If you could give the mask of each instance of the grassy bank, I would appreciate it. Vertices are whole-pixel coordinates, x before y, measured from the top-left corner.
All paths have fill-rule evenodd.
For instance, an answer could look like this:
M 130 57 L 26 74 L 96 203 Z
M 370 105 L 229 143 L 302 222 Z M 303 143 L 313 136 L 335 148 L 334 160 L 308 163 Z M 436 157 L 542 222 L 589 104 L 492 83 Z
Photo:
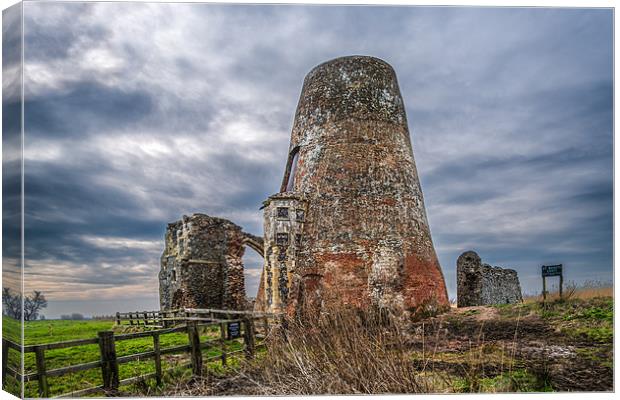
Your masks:
M 571 298 L 543 303 L 531 301 L 522 304 L 454 309 L 445 314 L 412 323 L 406 328 L 397 323 L 386 322 L 375 316 L 339 311 L 325 316 L 319 323 L 305 324 L 291 322 L 286 335 L 271 338 L 265 354 L 255 361 L 242 366 L 240 373 L 217 380 L 211 378 L 186 382 L 164 393 L 169 396 L 180 395 L 302 395 L 335 394 L 424 393 L 479 393 L 574 391 L 609 391 L 613 389 L 613 298 L 576 296 Z

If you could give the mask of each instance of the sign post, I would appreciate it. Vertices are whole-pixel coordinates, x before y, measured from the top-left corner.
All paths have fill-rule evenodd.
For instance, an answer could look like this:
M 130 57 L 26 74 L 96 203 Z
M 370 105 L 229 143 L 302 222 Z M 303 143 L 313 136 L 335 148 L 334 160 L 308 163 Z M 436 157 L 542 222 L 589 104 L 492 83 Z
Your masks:
M 543 301 L 547 300 L 546 299 L 546 278 L 548 277 L 559 276 L 559 292 L 560 298 L 562 298 L 563 274 L 563 264 L 559 264 L 555 265 L 542 266 L 543 291 Z
M 234 322 L 228 322 L 227 331 L 228 332 L 227 339 L 230 340 L 235 339 L 241 337 L 241 324 L 238 320 Z

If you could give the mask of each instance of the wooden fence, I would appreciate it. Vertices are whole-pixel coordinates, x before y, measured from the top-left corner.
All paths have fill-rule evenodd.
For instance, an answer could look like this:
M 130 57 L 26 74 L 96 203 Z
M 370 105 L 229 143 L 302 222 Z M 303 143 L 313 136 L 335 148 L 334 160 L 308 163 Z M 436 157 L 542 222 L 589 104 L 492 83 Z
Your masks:
M 50 397 L 50 392 L 47 378 L 97 368 L 101 368 L 102 385 L 68 393 L 55 397 L 77 397 L 103 391 L 106 396 L 114 396 L 118 394 L 119 386 L 154 377 L 159 386 L 163 375 L 161 356 L 167 354 L 190 353 L 190 361 L 181 366 L 191 366 L 194 375 L 201 375 L 203 371 L 203 362 L 202 349 L 219 347 L 221 354 L 206 358 L 207 362 L 219 360 L 223 366 L 227 364 L 227 358 L 238 353 L 245 353 L 246 358 L 253 358 L 255 354 L 257 333 L 255 323 L 256 319 L 262 319 L 264 332 L 258 338 L 267 336 L 269 329 L 268 316 L 242 312 L 234 312 L 219 310 L 190 310 L 184 324 L 168 328 L 116 335 L 111 331 L 99 332 L 97 338 L 83 339 L 44 344 L 23 346 L 5 339 L 2 344 L 3 350 L 2 376 L 5 383 L 7 374 L 25 382 L 37 380 L 39 397 Z M 52 369 L 46 369 L 45 351 L 87 345 L 99 344 L 100 360 L 81 364 Z M 35 353 L 36 363 L 36 372 L 23 374 L 7 366 L 9 348 L 26 353 Z M 125 379 L 119 381 L 119 364 L 150 358 L 154 359 L 155 372 Z M 154 350 L 135 354 L 118 357 L 116 353 L 116 342 L 152 336 Z M 230 323 L 240 323 L 244 349 L 226 352 L 227 329 Z M 160 348 L 160 336 L 177 332 L 186 332 L 188 336 L 188 344 L 164 348 Z M 200 342 L 199 328 L 219 326 L 220 338 Z M 200 316 L 218 312 L 240 315 L 237 319 L 212 319 Z
M 260 313 L 248 311 L 227 310 L 215 309 L 201 309 L 186 308 L 182 309 L 155 311 L 138 311 L 134 312 L 116 313 L 116 325 L 124 325 L 150 327 L 159 328 L 168 327 L 191 320 L 205 322 L 215 322 L 229 320 L 246 316 L 250 316 L 254 319 L 261 319 L 265 321 L 272 321 L 281 317 L 281 314 L 265 313 Z

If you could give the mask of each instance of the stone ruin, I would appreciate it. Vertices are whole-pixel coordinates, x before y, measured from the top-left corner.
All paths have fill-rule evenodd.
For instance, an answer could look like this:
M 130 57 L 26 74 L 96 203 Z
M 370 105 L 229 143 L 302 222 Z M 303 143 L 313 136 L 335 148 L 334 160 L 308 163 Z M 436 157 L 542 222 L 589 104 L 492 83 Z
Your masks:
M 404 315 L 429 307 L 437 308 L 449 306 L 444 278 L 433 245 L 413 153 L 404 105 L 393 67 L 374 57 L 352 56 L 332 60 L 315 67 L 305 78 L 292 129 L 288 158 L 279 192 L 264 201 L 264 265 L 254 310 L 273 312 L 286 312 L 290 315 L 316 314 L 326 307 L 339 306 L 359 308 L 380 307 Z M 181 306 L 239 308 L 242 302 L 243 274 L 241 260 L 244 240 L 249 236 L 231 222 L 201 215 L 169 225 L 160 276 L 161 306 L 166 309 Z
M 461 307 L 486 305 L 509 304 L 522 302 L 522 295 L 519 281 L 516 270 L 491 266 L 482 262 L 477 253 L 473 251 L 467 251 L 460 255 L 457 261 L 457 306 Z
M 165 237 L 165 248 L 161 258 L 161 267 L 159 275 L 160 287 L 160 307 L 164 310 L 183 308 L 210 308 L 240 310 L 246 308 L 246 297 L 244 283 L 244 270 L 242 259 L 246 246 L 251 247 L 262 255 L 262 239 L 242 231 L 241 227 L 227 220 L 197 213 L 190 216 L 184 216 L 181 220 L 168 224 Z

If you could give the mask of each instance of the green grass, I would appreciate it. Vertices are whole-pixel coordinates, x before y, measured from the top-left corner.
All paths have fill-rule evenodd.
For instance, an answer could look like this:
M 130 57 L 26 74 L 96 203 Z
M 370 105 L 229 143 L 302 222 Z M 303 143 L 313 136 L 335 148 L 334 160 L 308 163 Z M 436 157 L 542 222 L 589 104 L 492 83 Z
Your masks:
M 470 309 L 472 310 L 468 310 L 462 313 L 463 316 L 469 316 L 476 315 L 480 313 L 480 310 L 476 309 Z
M 4 338 L 19 344 L 21 343 L 21 321 L 12 318 L 4 315 L 2 317 L 2 334 Z M 7 376 L 3 389 L 4 390 L 17 396 L 21 396 L 21 382 L 11 377 Z M 12 349 L 8 352 L 8 358 L 7 365 L 18 372 L 21 368 L 20 363 L 20 353 Z
M 569 315 L 564 315 L 564 320 L 573 320 L 580 319 L 602 321 L 613 323 L 613 304 L 610 300 L 609 302 L 601 304 L 600 306 L 593 306 L 582 310 L 576 313 Z
M 24 327 L 25 345 L 41 344 L 97 337 L 97 332 L 115 329 L 115 335 L 123 334 L 113 327 L 115 321 L 95 320 L 74 321 L 52 320 L 26 322 Z M 92 344 L 53 350 L 47 350 L 45 354 L 46 366 L 48 370 L 100 360 L 98 344 Z M 101 373 L 99 368 L 67 374 L 57 377 L 49 377 L 50 395 L 53 396 L 102 384 Z M 117 357 L 145 352 L 153 350 L 153 337 L 116 341 L 116 351 Z M 150 358 L 119 365 L 119 379 L 124 379 L 153 372 L 155 368 L 153 359 Z M 186 332 L 177 332 L 160 336 L 160 349 L 181 345 L 188 344 L 188 338 Z M 162 369 L 166 370 L 188 361 L 188 355 L 183 353 L 162 356 Z M 219 338 L 219 327 L 212 327 L 201 330 L 201 341 Z M 24 359 L 26 373 L 36 372 L 35 353 L 26 353 Z M 19 328 L 19 322 L 5 318 L 3 320 L 3 333 L 7 336 Z M 38 384 L 36 380 L 25 384 L 25 397 L 38 397 Z M 203 358 L 221 355 L 221 350 L 217 347 L 203 349 Z M 228 352 L 242 349 L 243 345 L 239 340 L 226 342 Z M 10 359 L 15 367 L 19 368 L 19 352 L 10 350 Z M 207 368 L 221 372 L 226 370 L 214 362 L 207 365 Z M 154 381 L 141 383 L 143 390 L 154 388 Z M 234 358 L 229 359 L 234 364 Z
M 613 328 L 606 326 L 595 326 L 593 327 L 581 327 L 574 330 L 570 332 L 573 336 L 579 336 L 584 337 L 594 342 L 603 343 L 609 343 L 613 342 Z
M 612 344 L 609 344 L 608 346 L 588 348 L 577 348 L 576 352 L 580 357 L 588 359 L 609 368 L 613 368 L 613 359 L 608 356 L 613 352 Z
M 502 317 L 507 318 L 524 317 L 530 315 L 534 315 L 546 320 L 552 325 L 570 337 L 585 339 L 599 343 L 611 343 L 613 339 L 613 297 L 594 297 L 588 298 L 556 299 L 545 303 L 539 302 L 528 302 L 509 306 L 497 307 L 498 311 Z
M 43 320 L 41 321 L 35 321 L 25 322 L 24 331 L 24 341 L 25 345 L 49 343 L 72 340 L 97 337 L 97 333 L 101 331 L 112 330 L 115 322 L 107 320 L 85 320 L 81 321 L 63 320 Z
M 2 318 L 2 334 L 3 338 L 10 340 L 16 343 L 20 343 L 21 339 L 21 322 L 13 318 L 3 315 Z
M 548 306 L 556 313 L 553 319 L 553 324 L 566 334 L 574 338 L 579 338 L 598 343 L 606 343 L 608 344 L 613 342 L 613 298 L 596 297 L 589 299 L 572 299 L 568 301 L 556 301 Z
M 518 392 L 549 392 L 553 390 L 547 382 L 540 382 L 535 375 L 524 369 L 517 369 L 513 371 L 503 373 L 491 378 L 483 378 L 475 377 L 475 379 L 467 378 L 459 378 L 454 380 L 453 385 L 453 390 L 458 393 L 495 393 Z

